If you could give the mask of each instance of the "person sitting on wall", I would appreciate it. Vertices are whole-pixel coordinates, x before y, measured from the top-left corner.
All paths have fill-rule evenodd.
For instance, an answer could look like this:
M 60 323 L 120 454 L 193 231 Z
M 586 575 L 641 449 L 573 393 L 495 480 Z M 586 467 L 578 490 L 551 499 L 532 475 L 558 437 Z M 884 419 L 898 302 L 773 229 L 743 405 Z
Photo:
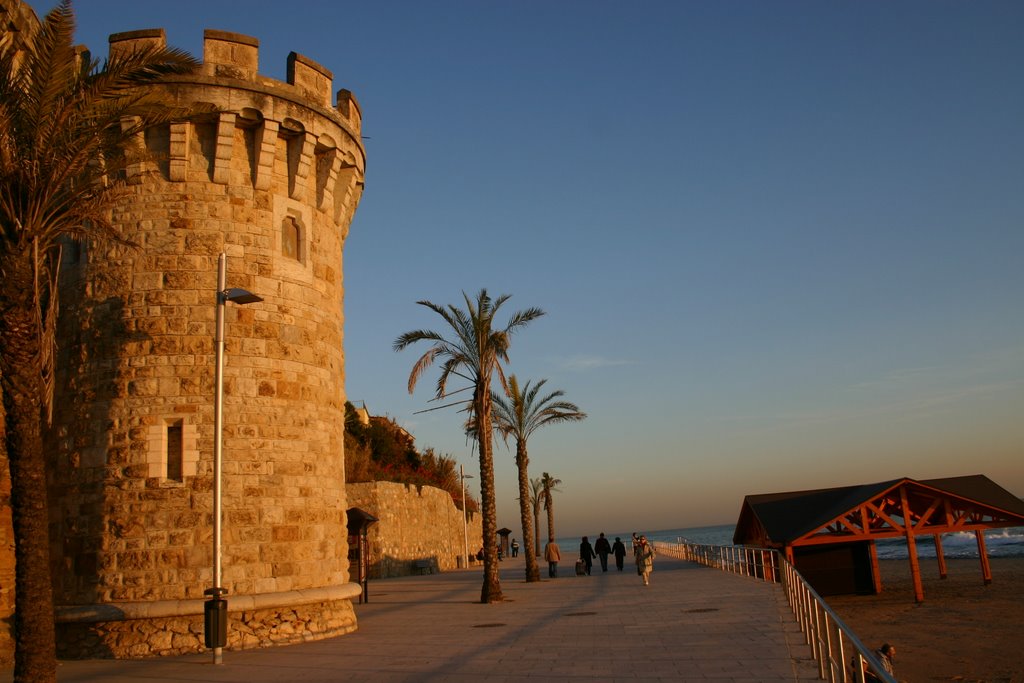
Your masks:
M 883 643 L 874 653 L 885 672 L 895 679 L 896 677 L 893 661 L 896 653 L 895 647 L 888 643 Z M 871 677 L 875 680 L 880 680 L 873 676 Z
M 477 551 L 476 557 L 477 561 L 481 561 L 482 563 L 484 556 L 484 551 L 482 547 Z
M 885 672 L 896 679 L 893 661 L 895 656 L 896 651 L 895 647 L 888 643 L 884 643 L 873 653 Z M 867 683 L 877 683 L 883 680 L 865 666 L 864 671 L 864 678 Z M 855 653 L 851 658 L 851 668 L 855 679 L 857 675 L 858 665 L 857 659 L 865 660 L 859 654 Z

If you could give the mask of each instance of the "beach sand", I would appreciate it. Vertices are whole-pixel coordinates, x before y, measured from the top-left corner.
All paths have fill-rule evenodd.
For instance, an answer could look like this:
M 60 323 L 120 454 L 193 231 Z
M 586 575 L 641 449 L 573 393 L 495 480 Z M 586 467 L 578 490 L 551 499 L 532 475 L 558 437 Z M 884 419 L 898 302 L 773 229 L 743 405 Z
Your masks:
M 875 649 L 885 641 L 897 647 L 895 666 L 898 679 L 912 683 L 951 681 L 997 683 L 1024 683 L 1024 558 L 991 558 L 992 584 L 984 586 L 979 559 L 947 559 L 948 579 L 939 579 L 937 559 L 921 558 L 924 603 L 915 604 L 908 560 L 880 560 L 883 591 L 879 595 L 826 597 L 826 602 L 869 648 Z

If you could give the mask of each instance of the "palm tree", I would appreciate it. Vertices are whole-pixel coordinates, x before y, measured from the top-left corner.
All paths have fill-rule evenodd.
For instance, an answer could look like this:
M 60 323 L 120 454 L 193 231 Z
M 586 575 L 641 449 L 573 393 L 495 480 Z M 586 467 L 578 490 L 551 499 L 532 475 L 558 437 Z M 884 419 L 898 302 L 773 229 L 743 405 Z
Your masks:
M 516 444 L 516 463 L 518 471 L 520 511 L 524 540 L 533 536 L 532 522 L 529 503 L 529 486 L 527 441 L 538 428 L 554 423 L 583 420 L 587 417 L 575 404 L 560 399 L 565 393 L 559 389 L 541 397 L 540 392 L 547 380 L 543 379 L 532 386 L 528 380 L 521 388 L 516 375 L 510 375 L 508 382 L 508 388 L 504 397 L 496 393 L 492 394 L 495 427 L 507 444 L 509 437 L 514 437 Z M 527 541 L 526 546 L 526 582 L 541 581 L 535 553 Z
M 48 508 L 43 437 L 52 409 L 55 333 L 58 308 L 57 278 L 63 240 L 121 240 L 107 213 L 125 186 L 113 173 L 130 141 L 149 128 L 184 114 L 165 107 L 152 89 L 137 89 L 166 75 L 192 72 L 200 63 L 180 50 L 152 47 L 113 57 L 101 68 L 73 46 L 74 19 L 69 0 L 65 0 L 38 24 L 27 26 L 17 40 L 0 40 L 0 280 L 0 389 L 6 421 L 3 443 L 11 476 L 11 501 L 15 542 L 15 681 L 56 681 L 55 639 L 48 539 Z
M 447 388 L 453 376 L 466 380 L 473 391 L 472 401 L 453 404 L 466 404 L 464 408 L 469 414 L 467 422 L 476 438 L 480 465 L 480 490 L 484 547 L 484 576 L 480 602 L 489 603 L 502 600 L 498 571 L 497 550 L 493 541 L 497 534 L 493 457 L 492 453 L 491 380 L 496 372 L 502 385 L 506 385 L 502 363 L 507 361 L 512 332 L 545 314 L 540 308 L 530 308 L 513 314 L 504 328 L 495 328 L 495 317 L 499 309 L 508 299 L 510 295 L 502 295 L 492 301 L 485 288 L 481 289 L 474 300 L 463 292 L 465 311 L 454 305 L 443 306 L 427 301 L 416 302 L 438 314 L 450 328 L 451 338 L 431 330 L 414 330 L 401 335 L 394 343 L 394 349 L 398 352 L 419 341 L 427 341 L 432 345 L 416 362 L 409 376 L 408 389 L 412 394 L 420 375 L 438 359 L 443 359 L 434 397 L 440 400 L 452 394 Z
M 552 491 L 561 491 L 556 487 L 562 483 L 562 480 L 552 477 L 545 471 L 542 476 L 542 484 L 544 505 L 547 515 L 548 535 L 551 540 L 555 537 L 554 526 L 553 503 Z
M 543 482 L 542 478 L 538 477 L 531 480 L 531 501 L 534 518 L 535 552 L 539 556 L 541 552 L 539 518 L 543 503 Z

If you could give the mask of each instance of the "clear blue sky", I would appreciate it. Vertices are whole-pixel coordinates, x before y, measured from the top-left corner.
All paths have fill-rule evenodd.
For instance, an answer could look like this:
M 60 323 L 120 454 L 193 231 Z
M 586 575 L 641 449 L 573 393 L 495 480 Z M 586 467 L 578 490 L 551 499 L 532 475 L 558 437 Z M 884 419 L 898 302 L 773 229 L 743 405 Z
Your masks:
M 335 89 L 350 88 L 361 102 L 368 155 L 367 187 L 345 248 L 347 392 L 376 414 L 390 414 L 427 446 L 476 468 L 454 410 L 426 413 L 437 372 L 427 374 L 414 396 L 406 394 L 407 375 L 422 349 L 392 352 L 393 339 L 412 328 L 440 328 L 441 320 L 414 301 L 458 302 L 462 290 L 512 294 L 506 311 L 539 305 L 549 313 L 513 339 L 510 370 L 524 379 L 546 378 L 590 415 L 587 421 L 539 431 L 530 443 L 531 474 L 548 471 L 565 481 L 556 504 L 559 536 L 735 522 L 744 494 L 882 481 L 984 473 L 1017 495 L 1024 494 L 1024 10 L 1022 2 L 540 2 L 332 2 L 80 0 L 78 39 L 103 56 L 111 32 L 164 26 L 170 43 L 201 55 L 202 29 L 215 27 L 259 38 L 262 73 L 283 79 L 287 52 L 295 50 L 333 70 Z M 499 526 L 518 527 L 513 455 L 498 443 Z

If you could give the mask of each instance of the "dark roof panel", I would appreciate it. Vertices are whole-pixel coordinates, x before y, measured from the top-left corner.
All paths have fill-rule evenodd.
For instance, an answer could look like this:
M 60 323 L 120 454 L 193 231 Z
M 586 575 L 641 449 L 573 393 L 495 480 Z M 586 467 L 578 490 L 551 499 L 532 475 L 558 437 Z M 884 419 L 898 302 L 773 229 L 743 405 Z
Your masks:
M 1024 515 L 1024 501 L 1000 486 L 983 474 L 958 477 L 921 480 L 922 484 L 951 493 L 960 497 L 974 500 L 1019 515 Z

